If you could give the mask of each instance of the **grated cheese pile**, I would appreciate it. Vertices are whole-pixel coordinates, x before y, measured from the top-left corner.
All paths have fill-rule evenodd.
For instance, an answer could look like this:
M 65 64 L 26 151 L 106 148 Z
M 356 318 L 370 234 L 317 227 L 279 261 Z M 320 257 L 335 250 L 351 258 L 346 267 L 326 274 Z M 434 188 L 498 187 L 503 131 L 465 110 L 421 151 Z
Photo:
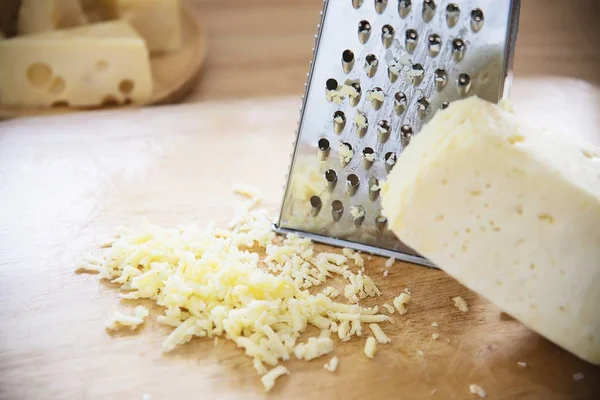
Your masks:
M 362 324 L 367 323 L 381 342 L 389 341 L 377 323 L 394 322 L 390 317 L 378 313 L 378 307 L 368 308 L 358 305 L 360 299 L 382 295 L 373 280 L 361 271 L 353 272 L 348 264 L 350 257 L 359 266 L 365 263 L 358 253 L 344 255 L 331 253 L 315 254 L 312 241 L 290 234 L 281 242 L 271 230 L 271 220 L 265 212 L 252 209 L 258 203 L 257 194 L 248 188 L 238 188 L 238 192 L 249 200 L 238 211 L 229 229 L 219 229 L 212 224 L 203 229 L 196 226 L 186 226 L 175 229 L 165 229 L 147 224 L 141 231 L 123 229 L 101 255 L 89 257 L 79 266 L 80 270 L 99 273 L 101 278 L 121 285 L 121 299 L 152 299 L 164 310 L 157 318 L 158 322 L 175 328 L 162 344 L 162 351 L 168 352 L 196 337 L 224 337 L 236 343 L 252 360 L 266 390 L 270 390 L 278 377 L 290 372 L 279 363 L 294 357 L 310 361 L 334 351 L 334 343 L 330 336 L 335 333 L 343 342 L 362 335 Z M 313 295 L 307 289 L 323 284 L 334 275 L 338 275 L 350 282 L 344 287 L 343 295 L 352 305 L 331 300 L 341 293 L 329 286 Z M 321 333 L 299 344 L 299 338 L 309 325 L 316 327 Z M 375 338 L 369 338 L 367 356 L 375 353 L 370 347 Z M 338 361 L 331 360 L 330 369 L 334 371 Z M 118 323 L 127 325 L 126 319 L 118 317 Z M 143 322 L 142 313 L 134 315 Z M 258 251 L 266 254 L 262 260 Z

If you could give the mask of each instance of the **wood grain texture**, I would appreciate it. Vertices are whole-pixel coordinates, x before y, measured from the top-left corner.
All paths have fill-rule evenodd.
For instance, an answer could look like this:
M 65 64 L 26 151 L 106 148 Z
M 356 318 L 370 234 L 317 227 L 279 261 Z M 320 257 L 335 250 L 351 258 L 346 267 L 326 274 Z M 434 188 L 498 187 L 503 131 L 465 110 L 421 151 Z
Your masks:
M 205 33 L 198 20 L 191 13 L 189 6 L 184 2 L 181 17 L 183 38 L 181 48 L 176 51 L 152 55 L 150 62 L 153 84 L 152 96 L 147 104 L 133 104 L 129 106 L 121 106 L 121 108 L 134 108 L 147 105 L 158 105 L 179 102 L 195 87 L 198 77 L 206 59 L 207 46 Z M 81 108 L 70 107 L 48 108 L 50 107 L 20 108 L 0 106 L 0 118 L 10 118 L 27 116 L 63 114 L 81 110 Z M 94 107 L 84 107 L 90 109 Z
M 309 61 L 312 56 L 311 48 L 323 0 L 189 0 L 209 37 L 209 57 L 203 77 L 186 101 L 191 102 L 210 99 L 226 99 L 244 96 L 273 96 L 302 93 Z M 514 70 L 517 76 L 556 75 L 581 79 L 600 85 L 600 52 L 597 45 L 600 41 L 600 26 L 597 22 L 600 12 L 600 0 L 523 0 L 520 21 L 520 32 L 516 50 Z
M 595 399 L 600 392 L 600 369 L 577 359 L 506 316 L 480 296 L 464 288 L 441 271 L 397 263 L 387 278 L 382 278 L 383 259 L 376 258 L 365 267 L 383 291 L 383 296 L 366 304 L 380 304 L 391 299 L 407 286 L 414 293 L 408 314 L 385 326 L 392 339 L 371 361 L 362 354 L 364 339 L 336 345 L 335 353 L 342 359 L 338 371 L 332 375 L 321 368 L 328 357 L 310 362 L 292 361 L 286 364 L 292 372 L 266 397 L 249 359 L 233 345 L 223 340 L 215 349 L 212 340 L 196 340 L 163 357 L 159 345 L 171 329 L 156 324 L 157 308 L 140 332 L 109 335 L 104 330 L 104 320 L 119 308 L 131 309 L 136 302 L 118 302 L 116 288 L 99 282 L 96 276 L 74 274 L 76 259 L 108 239 L 117 225 L 138 226 L 143 218 L 167 226 L 192 222 L 204 224 L 211 219 L 222 225 L 231 218 L 234 199 L 229 190 L 236 181 L 252 185 L 264 191 L 266 207 L 275 212 L 279 207 L 299 101 L 287 98 L 268 100 L 229 101 L 134 110 L 120 110 L 15 120 L 0 123 L 0 399 L 141 399 L 146 392 L 154 399 L 253 399 L 264 398 L 299 399 L 471 399 L 467 386 L 475 382 L 487 390 L 490 399 Z M 584 133 L 599 140 L 600 121 L 592 111 L 600 108 L 600 90 L 580 81 L 517 80 L 514 90 L 516 107 L 548 125 L 564 126 L 572 134 Z M 471 311 L 462 313 L 452 305 L 451 297 L 459 295 L 466 299 Z M 530 366 L 521 369 L 516 362 L 525 360 Z M 584 380 L 573 380 L 573 374 L 582 372 Z M 432 341 L 431 333 L 440 332 L 440 340 Z M 433 320 L 440 324 L 437 330 L 430 326 Z

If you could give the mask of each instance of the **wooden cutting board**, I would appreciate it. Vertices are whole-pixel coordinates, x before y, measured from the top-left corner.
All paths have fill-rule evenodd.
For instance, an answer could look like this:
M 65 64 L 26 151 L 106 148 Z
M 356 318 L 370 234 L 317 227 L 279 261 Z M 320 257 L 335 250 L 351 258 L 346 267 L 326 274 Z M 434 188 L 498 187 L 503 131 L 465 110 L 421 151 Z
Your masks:
M 280 201 L 299 104 L 297 100 L 273 99 L 101 112 L 6 121 L 0 124 L 0 399 L 141 399 L 144 393 L 154 399 L 233 399 L 266 397 L 249 359 L 231 343 L 197 339 L 166 356 L 161 354 L 160 344 L 170 330 L 150 319 L 139 332 L 110 335 L 104 331 L 104 319 L 119 308 L 130 309 L 134 303 L 119 303 L 115 287 L 99 282 L 95 276 L 74 274 L 73 269 L 78 257 L 109 238 L 117 225 L 137 226 L 143 218 L 168 226 L 192 222 L 203 224 L 212 219 L 223 225 L 231 218 L 234 199 L 230 191 L 236 181 L 255 186 L 265 192 L 265 206 L 275 212 Z M 365 268 L 384 292 L 377 304 L 390 300 L 407 286 L 414 295 L 408 313 L 386 329 L 393 340 L 370 361 L 362 353 L 364 339 L 336 345 L 335 354 L 341 358 L 339 369 L 333 375 L 322 368 L 329 357 L 308 362 L 291 361 L 287 365 L 293 373 L 281 379 L 267 398 L 414 399 L 451 399 L 474 398 L 467 390 L 470 383 L 480 384 L 492 399 L 593 399 L 600 395 L 600 368 L 586 363 L 553 345 L 439 271 L 397 262 L 386 279 L 382 276 L 383 259 L 375 258 Z M 600 90 L 577 81 L 553 80 L 517 81 L 514 90 L 516 107 L 547 124 L 586 134 L 592 140 L 600 139 Z M 468 301 L 470 312 L 462 313 L 451 304 L 453 296 L 461 296 Z M 436 331 L 442 336 L 435 342 L 430 336 Z M 575 373 L 583 373 L 583 380 L 574 380 Z M 520 361 L 528 362 L 527 368 L 518 367 Z M 440 328 L 430 327 L 435 320 Z

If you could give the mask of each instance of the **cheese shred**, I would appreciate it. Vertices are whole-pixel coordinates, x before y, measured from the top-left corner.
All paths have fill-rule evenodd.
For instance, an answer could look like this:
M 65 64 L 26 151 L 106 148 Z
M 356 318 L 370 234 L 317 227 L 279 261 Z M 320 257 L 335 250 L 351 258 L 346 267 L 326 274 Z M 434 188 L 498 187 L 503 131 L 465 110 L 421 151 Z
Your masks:
M 122 229 L 116 237 L 95 256 L 87 257 L 77 268 L 99 274 L 100 278 L 120 285 L 122 291 L 119 297 L 127 299 L 150 299 L 163 309 L 157 322 L 174 328 L 162 344 L 162 352 L 169 352 L 195 338 L 224 338 L 232 341 L 249 356 L 267 392 L 273 387 L 277 378 L 290 372 L 279 363 L 293 357 L 307 361 L 332 353 L 335 344 L 330 336 L 337 336 L 343 342 L 363 334 L 363 324 L 368 324 L 380 343 L 390 341 L 377 323 L 394 322 L 389 316 L 378 314 L 378 307 L 363 307 L 357 304 L 361 299 L 382 295 L 371 278 L 359 270 L 355 272 L 348 266 L 349 259 L 362 268 L 364 261 L 359 253 L 346 249 L 343 254 L 317 253 L 311 241 L 293 234 L 281 238 L 276 236 L 271 227 L 271 218 L 266 212 L 255 209 L 261 195 L 252 188 L 236 186 L 235 191 L 246 199 L 226 230 L 210 224 L 205 229 L 193 225 L 167 229 L 147 224 L 139 230 Z M 117 312 L 106 328 L 115 329 L 125 326 L 134 329 L 142 323 L 148 314 L 146 307 L 137 306 L 132 317 Z M 341 293 L 332 287 L 311 293 L 307 289 L 322 285 L 335 275 L 348 282 Z M 320 333 L 299 344 L 299 337 L 311 326 L 316 327 Z M 364 353 L 372 356 L 376 349 L 375 338 L 369 337 Z M 331 300 L 342 293 L 351 305 Z M 335 370 L 338 361 L 335 357 L 330 360 L 328 370 Z

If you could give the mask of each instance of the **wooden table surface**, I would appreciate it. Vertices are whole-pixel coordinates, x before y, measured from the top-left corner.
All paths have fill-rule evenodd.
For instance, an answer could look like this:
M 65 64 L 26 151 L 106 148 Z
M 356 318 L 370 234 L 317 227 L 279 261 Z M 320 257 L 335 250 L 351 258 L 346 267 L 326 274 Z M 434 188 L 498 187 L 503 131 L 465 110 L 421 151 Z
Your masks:
M 214 349 L 212 340 L 196 340 L 169 355 L 161 355 L 160 344 L 171 329 L 156 324 L 157 308 L 140 332 L 109 335 L 104 330 L 104 322 L 117 308 L 131 309 L 131 302 L 118 302 L 116 288 L 98 282 L 96 276 L 74 274 L 77 259 L 108 239 L 117 225 L 138 226 L 143 218 L 165 226 L 216 219 L 222 225 L 232 217 L 233 197 L 230 191 L 235 182 L 251 184 L 265 192 L 265 206 L 275 213 L 279 204 L 297 112 L 298 99 L 280 99 L 231 101 L 11 120 L 0 124 L 0 399 L 141 399 L 146 392 L 154 399 L 263 398 L 263 389 L 248 357 L 226 340 Z M 382 277 L 383 260 L 376 258 L 365 267 L 384 293 L 377 304 L 392 300 L 405 286 L 413 290 L 409 313 L 387 328 L 392 340 L 371 361 L 362 354 L 363 340 L 336 345 L 335 353 L 341 358 L 339 370 L 332 375 L 322 369 L 323 361 L 289 362 L 290 376 L 282 378 L 268 398 L 297 399 L 320 398 L 361 399 L 454 399 L 471 398 L 467 386 L 475 382 L 487 390 L 490 399 L 592 399 L 600 393 L 600 369 L 577 359 L 501 313 L 497 308 L 437 270 L 397 263 L 387 278 Z M 594 111 L 600 108 L 600 94 L 594 87 L 573 81 L 518 80 L 513 91 L 518 109 L 547 124 L 586 134 L 600 132 L 600 124 Z M 469 302 L 470 312 L 461 314 L 452 304 L 451 297 L 460 295 Z M 432 341 L 431 333 L 440 332 L 440 340 Z M 574 380 L 575 373 L 584 373 L 584 380 Z M 519 368 L 518 361 L 528 362 L 528 368 Z M 437 330 L 430 326 L 433 321 L 440 323 Z

